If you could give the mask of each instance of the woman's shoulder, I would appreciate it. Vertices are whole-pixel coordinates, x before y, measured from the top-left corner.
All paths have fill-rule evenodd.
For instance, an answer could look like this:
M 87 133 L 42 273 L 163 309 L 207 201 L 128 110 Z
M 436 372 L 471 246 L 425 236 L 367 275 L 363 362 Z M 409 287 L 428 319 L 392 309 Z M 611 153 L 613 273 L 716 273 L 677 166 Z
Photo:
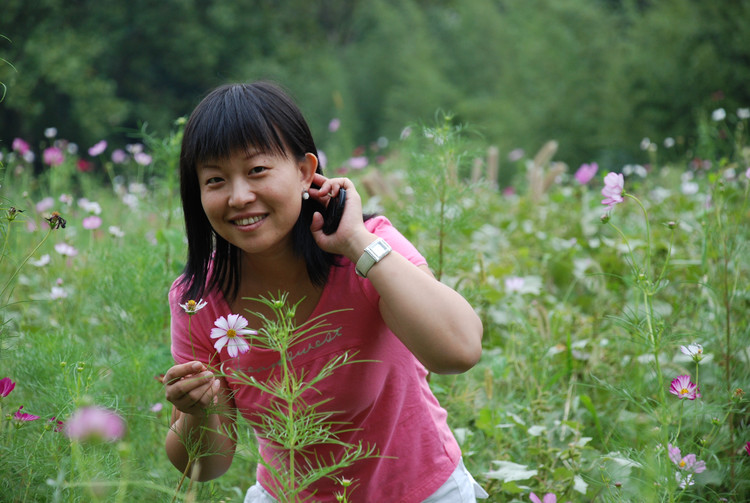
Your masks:
M 382 215 L 376 215 L 371 217 L 365 221 L 365 226 L 368 231 L 378 234 L 377 230 L 384 231 L 390 229 L 395 229 L 395 228 L 388 218 Z

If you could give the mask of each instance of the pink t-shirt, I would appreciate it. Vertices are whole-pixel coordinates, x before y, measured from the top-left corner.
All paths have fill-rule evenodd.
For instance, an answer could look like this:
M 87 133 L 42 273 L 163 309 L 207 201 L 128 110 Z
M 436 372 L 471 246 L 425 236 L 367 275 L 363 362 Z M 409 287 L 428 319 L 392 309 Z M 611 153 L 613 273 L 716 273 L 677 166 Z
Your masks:
M 356 462 L 335 475 L 355 481 L 347 494 L 352 502 L 385 502 L 418 503 L 429 497 L 449 478 L 460 460 L 460 449 L 446 422 L 446 412 L 439 404 L 426 382 L 427 370 L 386 326 L 378 310 L 379 295 L 369 280 L 356 276 L 352 261 L 343 258 L 340 264 L 331 268 L 329 278 L 311 318 L 338 310 L 345 310 L 323 317 L 329 326 L 316 337 L 298 344 L 290 350 L 289 357 L 295 369 L 316 375 L 330 359 L 348 352 L 357 360 L 368 360 L 341 367 L 315 386 L 320 393 L 305 396 L 309 401 L 331 400 L 317 410 L 336 411 L 331 420 L 345 422 L 339 435 L 341 441 L 355 444 L 361 441 L 365 446 L 375 446 L 380 457 Z M 209 293 L 204 299 L 208 304 L 191 318 L 192 346 L 188 334 L 188 316 L 178 304 L 186 302 L 176 281 L 168 295 L 172 316 L 172 353 L 176 362 L 182 363 L 196 359 L 216 366 L 223 363 L 225 372 L 238 369 L 262 382 L 279 373 L 277 352 L 255 348 L 234 358 L 229 357 L 225 346 L 218 355 L 209 336 L 215 320 L 231 313 L 228 304 L 220 293 Z M 365 222 L 368 229 L 388 242 L 392 248 L 416 265 L 426 264 L 424 257 L 383 217 L 375 217 Z M 237 408 L 250 421 L 257 421 L 259 412 L 269 405 L 269 397 L 253 387 L 230 381 Z M 336 502 L 335 493 L 343 491 L 338 482 L 325 478 L 310 486 L 316 492 L 311 501 Z M 266 468 L 259 464 L 256 478 L 271 494 L 275 493 L 273 479 Z M 273 452 L 267 441 L 259 437 L 260 452 L 268 462 Z M 324 460 L 339 451 L 330 446 L 323 446 L 316 453 Z M 249 319 L 250 313 L 238 313 Z

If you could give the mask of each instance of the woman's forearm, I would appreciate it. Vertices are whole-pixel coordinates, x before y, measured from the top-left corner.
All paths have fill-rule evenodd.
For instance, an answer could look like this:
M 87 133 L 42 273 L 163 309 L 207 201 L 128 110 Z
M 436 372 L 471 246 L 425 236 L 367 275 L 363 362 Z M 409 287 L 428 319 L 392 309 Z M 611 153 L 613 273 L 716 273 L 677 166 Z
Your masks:
M 206 481 L 214 479 L 225 473 L 231 465 L 236 446 L 232 429 L 234 424 L 233 418 L 225 418 L 217 414 L 199 415 L 185 414 L 175 411 L 176 418 L 168 432 L 165 445 L 168 457 L 175 467 L 193 479 L 199 481 Z

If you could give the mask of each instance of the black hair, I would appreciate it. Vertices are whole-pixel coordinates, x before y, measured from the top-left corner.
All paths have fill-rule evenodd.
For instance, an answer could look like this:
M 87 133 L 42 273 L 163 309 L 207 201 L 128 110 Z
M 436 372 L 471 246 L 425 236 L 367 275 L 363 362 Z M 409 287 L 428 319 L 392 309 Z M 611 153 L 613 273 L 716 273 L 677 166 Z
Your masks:
M 197 164 L 217 159 L 228 159 L 233 152 L 252 148 L 263 153 L 277 154 L 300 161 L 307 153 L 318 154 L 310 129 L 299 108 L 288 94 L 277 85 L 267 82 L 256 82 L 249 84 L 227 84 L 214 89 L 197 106 L 186 123 L 183 135 L 179 166 L 181 195 L 188 245 L 188 254 L 182 282 L 186 287 L 184 300 L 198 299 L 207 292 L 218 288 L 230 302 L 238 293 L 241 275 L 241 250 L 218 235 L 210 224 L 202 206 L 197 171 Z M 321 287 L 326 284 L 331 266 L 336 262 L 336 256 L 322 250 L 315 241 L 309 229 L 314 212 L 324 210 L 323 205 L 312 197 L 303 201 L 299 217 L 292 231 L 294 252 L 305 260 L 308 276 L 314 285 Z M 210 282 L 208 278 L 211 261 L 213 261 Z M 322 174 L 322 169 L 318 165 L 317 172 Z

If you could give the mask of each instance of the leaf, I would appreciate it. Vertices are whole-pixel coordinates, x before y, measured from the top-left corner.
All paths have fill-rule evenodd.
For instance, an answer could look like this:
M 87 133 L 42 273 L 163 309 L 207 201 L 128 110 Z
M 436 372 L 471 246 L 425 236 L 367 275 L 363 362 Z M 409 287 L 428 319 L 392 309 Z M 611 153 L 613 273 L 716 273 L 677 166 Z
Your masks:
M 507 461 L 502 461 L 494 460 L 491 462 L 499 467 L 495 470 L 491 470 L 483 474 L 488 478 L 497 479 L 506 482 L 521 480 L 526 480 L 537 475 L 539 471 L 528 469 L 527 466 Z

